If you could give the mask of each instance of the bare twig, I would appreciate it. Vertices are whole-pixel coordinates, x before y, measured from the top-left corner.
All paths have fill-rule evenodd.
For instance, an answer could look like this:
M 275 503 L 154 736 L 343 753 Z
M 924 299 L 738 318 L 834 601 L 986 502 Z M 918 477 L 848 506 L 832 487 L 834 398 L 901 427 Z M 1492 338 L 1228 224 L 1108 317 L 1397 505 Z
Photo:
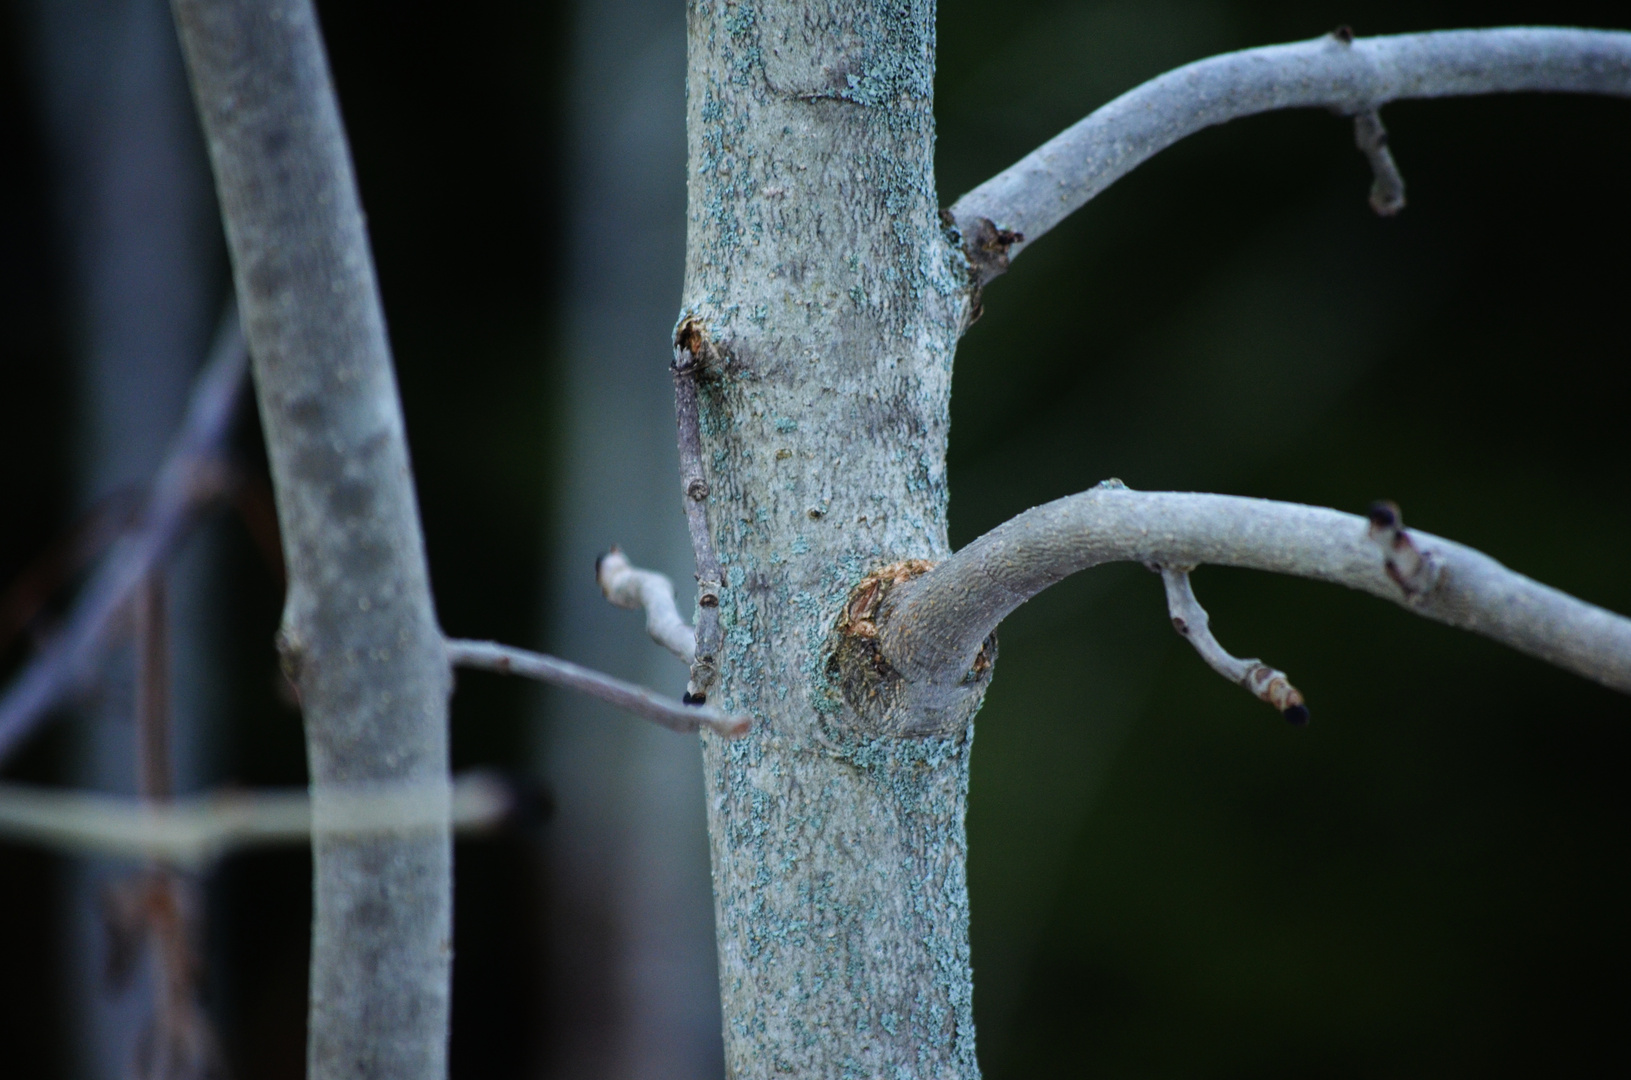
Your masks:
M 1234 657 L 1218 643 L 1209 628 L 1209 615 L 1193 593 L 1189 567 L 1155 567 L 1161 574 L 1165 588 L 1171 620 L 1176 631 L 1188 641 L 1211 668 L 1230 681 L 1241 686 L 1282 713 L 1289 722 L 1300 726 L 1307 723 L 1310 716 L 1302 695 L 1289 681 L 1285 674 L 1255 658 L 1242 660 Z
M 506 785 L 492 776 L 475 774 L 459 778 L 452 786 L 417 783 L 341 785 L 322 794 L 321 810 L 314 822 L 312 797 L 305 791 L 250 791 L 181 798 L 164 804 L 97 793 L 0 782 L 0 835 L 67 851 L 155 861 L 170 866 L 200 869 L 228 853 L 249 847 L 310 842 L 315 826 L 325 833 L 356 836 L 402 834 L 435 829 L 447 815 L 450 797 L 452 820 L 457 828 L 477 831 L 498 824 L 510 811 L 512 800 Z
M 1374 179 L 1369 198 L 1370 205 L 1378 215 L 1386 217 L 1396 215 L 1405 205 L 1405 184 L 1392 155 L 1388 142 L 1388 135 L 1377 110 L 1371 109 L 1354 115 L 1355 145 L 1364 153 L 1372 170 Z
M 1424 532 L 1380 531 L 1386 557 L 1370 539 L 1374 525 L 1360 517 L 1322 508 L 1223 495 L 1131 491 L 1114 481 L 1027 511 L 981 537 L 927 573 L 895 587 L 878 626 L 884 657 L 904 676 L 945 697 L 955 694 L 986 638 L 1007 614 L 1048 586 L 1081 569 L 1117 560 L 1165 566 L 1223 565 L 1252 568 L 1337 583 L 1389 599 L 1431 619 L 1474 631 L 1620 691 L 1631 693 L 1631 620 L 1524 577 L 1477 551 Z
M 246 381 L 247 355 L 235 304 L 224 313 L 207 363 L 196 378 L 182 428 L 157 478 L 136 530 L 122 540 L 85 588 L 60 634 L 36 657 L 0 699 L 0 762 L 4 759 L 76 683 L 100 647 L 109 623 L 138 587 L 186 535 L 200 506 L 221 492 L 226 478 L 219 458 Z
M 701 321 L 689 317 L 683 320 L 676 334 L 673 367 L 683 501 L 696 564 L 698 587 L 698 611 L 690 679 L 684 697 L 686 704 L 703 704 L 718 673 L 718 654 L 723 642 L 718 609 L 723 578 L 707 523 L 705 503 L 710 490 L 703 470 L 697 380 L 713 349 Z
M 596 561 L 597 582 L 608 601 L 617 606 L 633 610 L 644 609 L 647 617 L 647 631 L 654 640 L 689 665 L 694 661 L 696 649 L 696 632 L 679 615 L 675 602 L 673 585 L 665 575 L 633 566 L 619 548 L 614 547 Z
M 450 639 L 447 643 L 448 660 L 452 665 L 523 676 L 581 692 L 675 731 L 693 733 L 704 726 L 722 735 L 733 738 L 746 734 L 752 725 L 749 717 L 728 715 L 709 705 L 692 705 L 674 701 L 645 688 L 552 656 L 490 642 Z
M 1508 27 L 1356 39 L 1341 31 L 1309 41 L 1245 50 L 1205 59 L 1168 72 L 1111 101 L 1016 163 L 959 198 L 948 213 L 965 238 L 1000 232 L 1018 237 L 987 252 L 965 244 L 979 282 L 1002 274 L 1011 258 L 1137 165 L 1191 133 L 1238 118 L 1283 108 L 1324 107 L 1346 114 L 1364 114 L 1394 100 L 1530 91 L 1631 95 L 1631 32 Z

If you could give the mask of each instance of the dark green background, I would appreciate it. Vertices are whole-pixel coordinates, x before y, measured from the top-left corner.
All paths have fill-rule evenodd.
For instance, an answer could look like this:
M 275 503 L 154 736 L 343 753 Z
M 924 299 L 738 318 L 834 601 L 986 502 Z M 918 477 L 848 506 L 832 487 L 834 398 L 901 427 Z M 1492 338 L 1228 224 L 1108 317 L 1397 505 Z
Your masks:
M 1626 1066 L 1629 701 L 1505 649 L 1330 586 L 1206 568 L 1194 580 L 1225 646 L 1285 668 L 1311 701 L 1313 724 L 1300 731 L 1209 671 L 1169 630 L 1158 580 L 1139 568 L 1108 567 L 1068 580 L 1004 624 L 1000 669 L 978 726 L 970 816 L 977 1024 L 988 1077 L 1346 1077 L 1555 1075 Z M 1396 220 L 1376 219 L 1364 201 L 1370 177 L 1345 121 L 1317 111 L 1257 118 L 1200 134 L 1140 168 L 1031 249 L 994 285 L 958 356 L 951 466 L 953 541 L 960 545 L 1023 508 L 1117 475 L 1133 487 L 1213 490 L 1358 509 L 1383 496 L 1400 502 L 1407 522 L 1479 547 L 1517 569 L 1618 611 L 1631 611 L 1627 255 L 1631 248 L 1631 104 L 1532 97 L 1391 105 L 1384 112 L 1411 204 Z M 370 220 L 402 381 L 441 614 L 449 632 L 525 640 L 537 626 L 552 483 L 554 318 L 559 316 L 563 73 L 572 12 L 557 5 L 330 2 L 321 5 Z M 939 178 L 945 202 L 1119 92 L 1174 65 L 1222 50 L 1311 36 L 1348 22 L 1361 34 L 1525 22 L 1627 26 L 1623 4 L 1082 2 L 956 0 L 941 7 Z M 66 524 L 67 340 L 44 168 L 10 7 L 0 25 L 0 335 L 0 579 L 7 580 Z M 544 815 L 495 840 L 461 845 L 455 1071 L 464 1077 L 521 1076 L 537 1055 L 536 911 L 547 886 L 528 855 Z M 233 858 L 213 886 L 215 986 L 238 1076 L 286 1076 L 301 1063 L 307 887 L 303 855 Z M 49 857 L 0 851 L 0 1043 L 25 1076 L 52 1074 Z M 271 695 L 277 590 L 238 527 L 223 523 L 235 568 L 240 719 L 235 775 L 247 784 L 300 781 L 299 729 Z M 523 764 L 531 690 L 470 679 L 455 708 L 458 764 Z M 8 774 L 47 776 L 56 752 L 45 737 Z

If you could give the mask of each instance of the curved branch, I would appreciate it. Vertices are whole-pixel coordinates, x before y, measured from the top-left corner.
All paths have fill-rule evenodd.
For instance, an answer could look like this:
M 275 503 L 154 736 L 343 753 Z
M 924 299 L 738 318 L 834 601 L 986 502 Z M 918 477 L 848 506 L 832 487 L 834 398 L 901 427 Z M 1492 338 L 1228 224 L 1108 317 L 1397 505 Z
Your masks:
M 702 725 L 731 739 L 746 734 L 752 725 L 750 717 L 729 715 L 710 705 L 681 704 L 646 688 L 552 656 L 491 642 L 451 639 L 445 644 L 450 665 L 518 675 L 581 692 L 675 731 L 694 734 Z
M 1631 621 L 1516 573 L 1471 548 L 1423 532 L 1403 530 L 1394 508 L 1380 504 L 1368 519 L 1323 508 L 1224 495 L 1132 491 L 1112 480 L 1093 489 L 1033 508 L 979 538 L 928 573 L 895 587 L 880 613 L 879 634 L 884 656 L 905 679 L 922 683 L 930 699 L 958 695 L 985 639 L 1010 612 L 1039 592 L 1076 571 L 1115 560 L 1167 566 L 1223 565 L 1264 570 L 1341 584 L 1395 602 L 1420 615 L 1481 634 L 1620 691 L 1631 694 Z
M 1118 97 L 957 200 L 948 212 L 959 229 L 981 282 L 999 275 L 1018 252 L 1145 160 L 1190 134 L 1237 118 L 1285 108 L 1324 107 L 1346 114 L 1364 114 L 1392 100 L 1528 91 L 1546 91 L 1631 96 L 1631 32 L 1549 28 L 1506 28 L 1436 32 L 1356 39 L 1344 30 L 1305 42 L 1250 49 L 1205 59 L 1168 72 Z
M 631 610 L 645 609 L 647 631 L 654 640 L 688 665 L 694 662 L 696 650 L 696 632 L 678 613 L 672 582 L 663 574 L 633 566 L 620 549 L 615 546 L 596 561 L 596 577 L 603 594 L 612 605 Z

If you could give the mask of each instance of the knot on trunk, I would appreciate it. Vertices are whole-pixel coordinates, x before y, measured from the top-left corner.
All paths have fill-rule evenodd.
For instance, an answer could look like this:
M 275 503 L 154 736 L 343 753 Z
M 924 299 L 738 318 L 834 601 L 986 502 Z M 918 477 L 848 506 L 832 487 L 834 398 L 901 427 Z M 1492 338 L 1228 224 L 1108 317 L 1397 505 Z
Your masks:
M 1009 266 L 1009 249 L 1013 244 L 1023 242 L 1025 238 L 1023 233 L 1001 228 L 989 219 L 975 216 L 970 222 L 956 222 L 960 235 L 963 251 L 976 287 L 981 287 L 1006 272 Z
M 928 572 L 935 565 L 927 560 L 913 559 L 890 564 L 867 575 L 850 591 L 830 639 L 826 672 L 851 709 L 853 728 L 849 733 L 869 737 L 939 737 L 962 731 L 983 697 L 996 656 L 995 634 L 986 640 L 963 682 L 950 690 L 916 685 L 892 664 L 882 648 L 879 624 L 889 617 L 888 599 L 893 589 Z

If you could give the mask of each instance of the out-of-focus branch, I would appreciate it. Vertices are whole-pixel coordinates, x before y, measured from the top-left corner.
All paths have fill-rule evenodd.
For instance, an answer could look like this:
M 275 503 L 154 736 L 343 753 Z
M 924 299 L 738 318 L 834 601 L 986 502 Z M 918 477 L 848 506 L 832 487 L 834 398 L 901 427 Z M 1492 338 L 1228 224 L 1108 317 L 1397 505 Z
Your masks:
M 647 631 L 654 640 L 689 665 L 695 660 L 696 633 L 677 612 L 673 584 L 665 575 L 633 566 L 619 548 L 614 547 L 596 561 L 596 579 L 606 599 L 616 606 L 633 610 L 644 609 L 647 617 Z
M 453 665 L 522 676 L 585 693 L 635 715 L 682 733 L 693 733 L 704 726 L 726 737 L 734 738 L 746 734 L 751 729 L 751 717 L 727 715 L 713 706 L 687 704 L 674 701 L 648 689 L 552 656 L 490 642 L 451 639 L 447 643 L 448 660 Z
M 1188 641 L 1211 668 L 1230 681 L 1241 686 L 1282 713 L 1288 721 L 1299 726 L 1308 723 L 1309 713 L 1302 695 L 1289 681 L 1285 674 L 1254 658 L 1244 660 L 1236 658 L 1220 645 L 1210 631 L 1208 614 L 1193 592 L 1188 567 L 1157 567 L 1163 579 L 1171 618 L 1175 630 Z
M 0 782 L 0 836 L 72 852 L 142 859 L 185 868 L 200 868 L 233 851 L 248 847 L 309 842 L 314 830 L 313 800 L 304 791 L 248 791 L 182 798 L 165 804 L 97 793 Z M 447 785 L 404 783 L 342 786 L 324 794 L 315 826 L 325 833 L 354 836 L 400 834 L 431 830 L 442 824 L 450 806 Z M 451 812 L 455 827 L 476 832 L 497 825 L 509 814 L 513 800 L 506 784 L 491 775 L 474 774 L 461 777 L 451 785 Z
M 186 534 L 200 506 L 223 491 L 227 476 L 219 456 L 245 386 L 248 358 L 235 304 L 223 314 L 208 361 L 196 379 L 181 430 L 158 476 L 136 529 L 116 544 L 111 555 L 86 586 L 61 631 L 29 665 L 0 699 L 0 761 L 4 760 L 75 684 L 99 649 L 111 620 L 155 567 L 159 566 Z
M 1631 95 L 1631 32 L 1569 29 L 1506 28 L 1411 34 L 1358 39 L 1344 30 L 1305 42 L 1250 49 L 1208 58 L 1170 71 L 1114 99 L 1010 167 L 957 199 L 948 214 L 962 234 L 977 280 L 982 283 L 1001 274 L 1018 252 L 1145 160 L 1192 133 L 1238 118 L 1283 108 L 1320 107 L 1361 115 L 1394 100 L 1530 91 Z
M 984 641 L 1008 613 L 1050 585 L 1079 570 L 1111 561 L 1190 567 L 1208 564 L 1252 568 L 1342 584 L 1395 602 L 1420 615 L 1481 634 L 1620 691 L 1631 693 L 1631 621 L 1514 572 L 1480 552 L 1424 532 L 1405 532 L 1391 509 L 1381 522 L 1322 508 L 1224 495 L 1130 491 L 1114 480 L 1093 489 L 1034 508 L 990 531 L 926 573 L 895 586 L 882 606 L 877 626 L 883 656 L 908 683 L 920 686 L 925 700 L 958 698 Z
M 684 507 L 695 559 L 698 588 L 698 611 L 690 678 L 684 699 L 687 704 L 703 704 L 718 673 L 718 654 L 723 642 L 718 610 L 723 577 L 707 523 L 705 502 L 709 494 L 702 458 L 697 380 L 714 351 L 703 324 L 690 316 L 682 321 L 676 334 L 673 365 L 678 441 Z
M 1405 183 L 1389 148 L 1388 135 L 1377 110 L 1371 109 L 1354 115 L 1355 146 L 1365 155 L 1373 173 L 1373 183 L 1369 197 L 1370 205 L 1378 215 L 1386 217 L 1395 215 L 1405 207 Z
M 408 449 L 381 301 L 351 159 L 313 0 L 171 0 L 209 154 L 254 370 L 289 579 L 278 646 L 300 695 L 312 787 L 320 813 L 328 789 L 355 783 L 445 784 L 448 773 L 447 700 L 452 680 L 433 602 Z M 452 839 L 445 818 L 441 826 L 401 835 L 319 835 L 313 847 L 314 907 L 308 1030 L 308 1080 L 445 1080 L 451 991 Z

